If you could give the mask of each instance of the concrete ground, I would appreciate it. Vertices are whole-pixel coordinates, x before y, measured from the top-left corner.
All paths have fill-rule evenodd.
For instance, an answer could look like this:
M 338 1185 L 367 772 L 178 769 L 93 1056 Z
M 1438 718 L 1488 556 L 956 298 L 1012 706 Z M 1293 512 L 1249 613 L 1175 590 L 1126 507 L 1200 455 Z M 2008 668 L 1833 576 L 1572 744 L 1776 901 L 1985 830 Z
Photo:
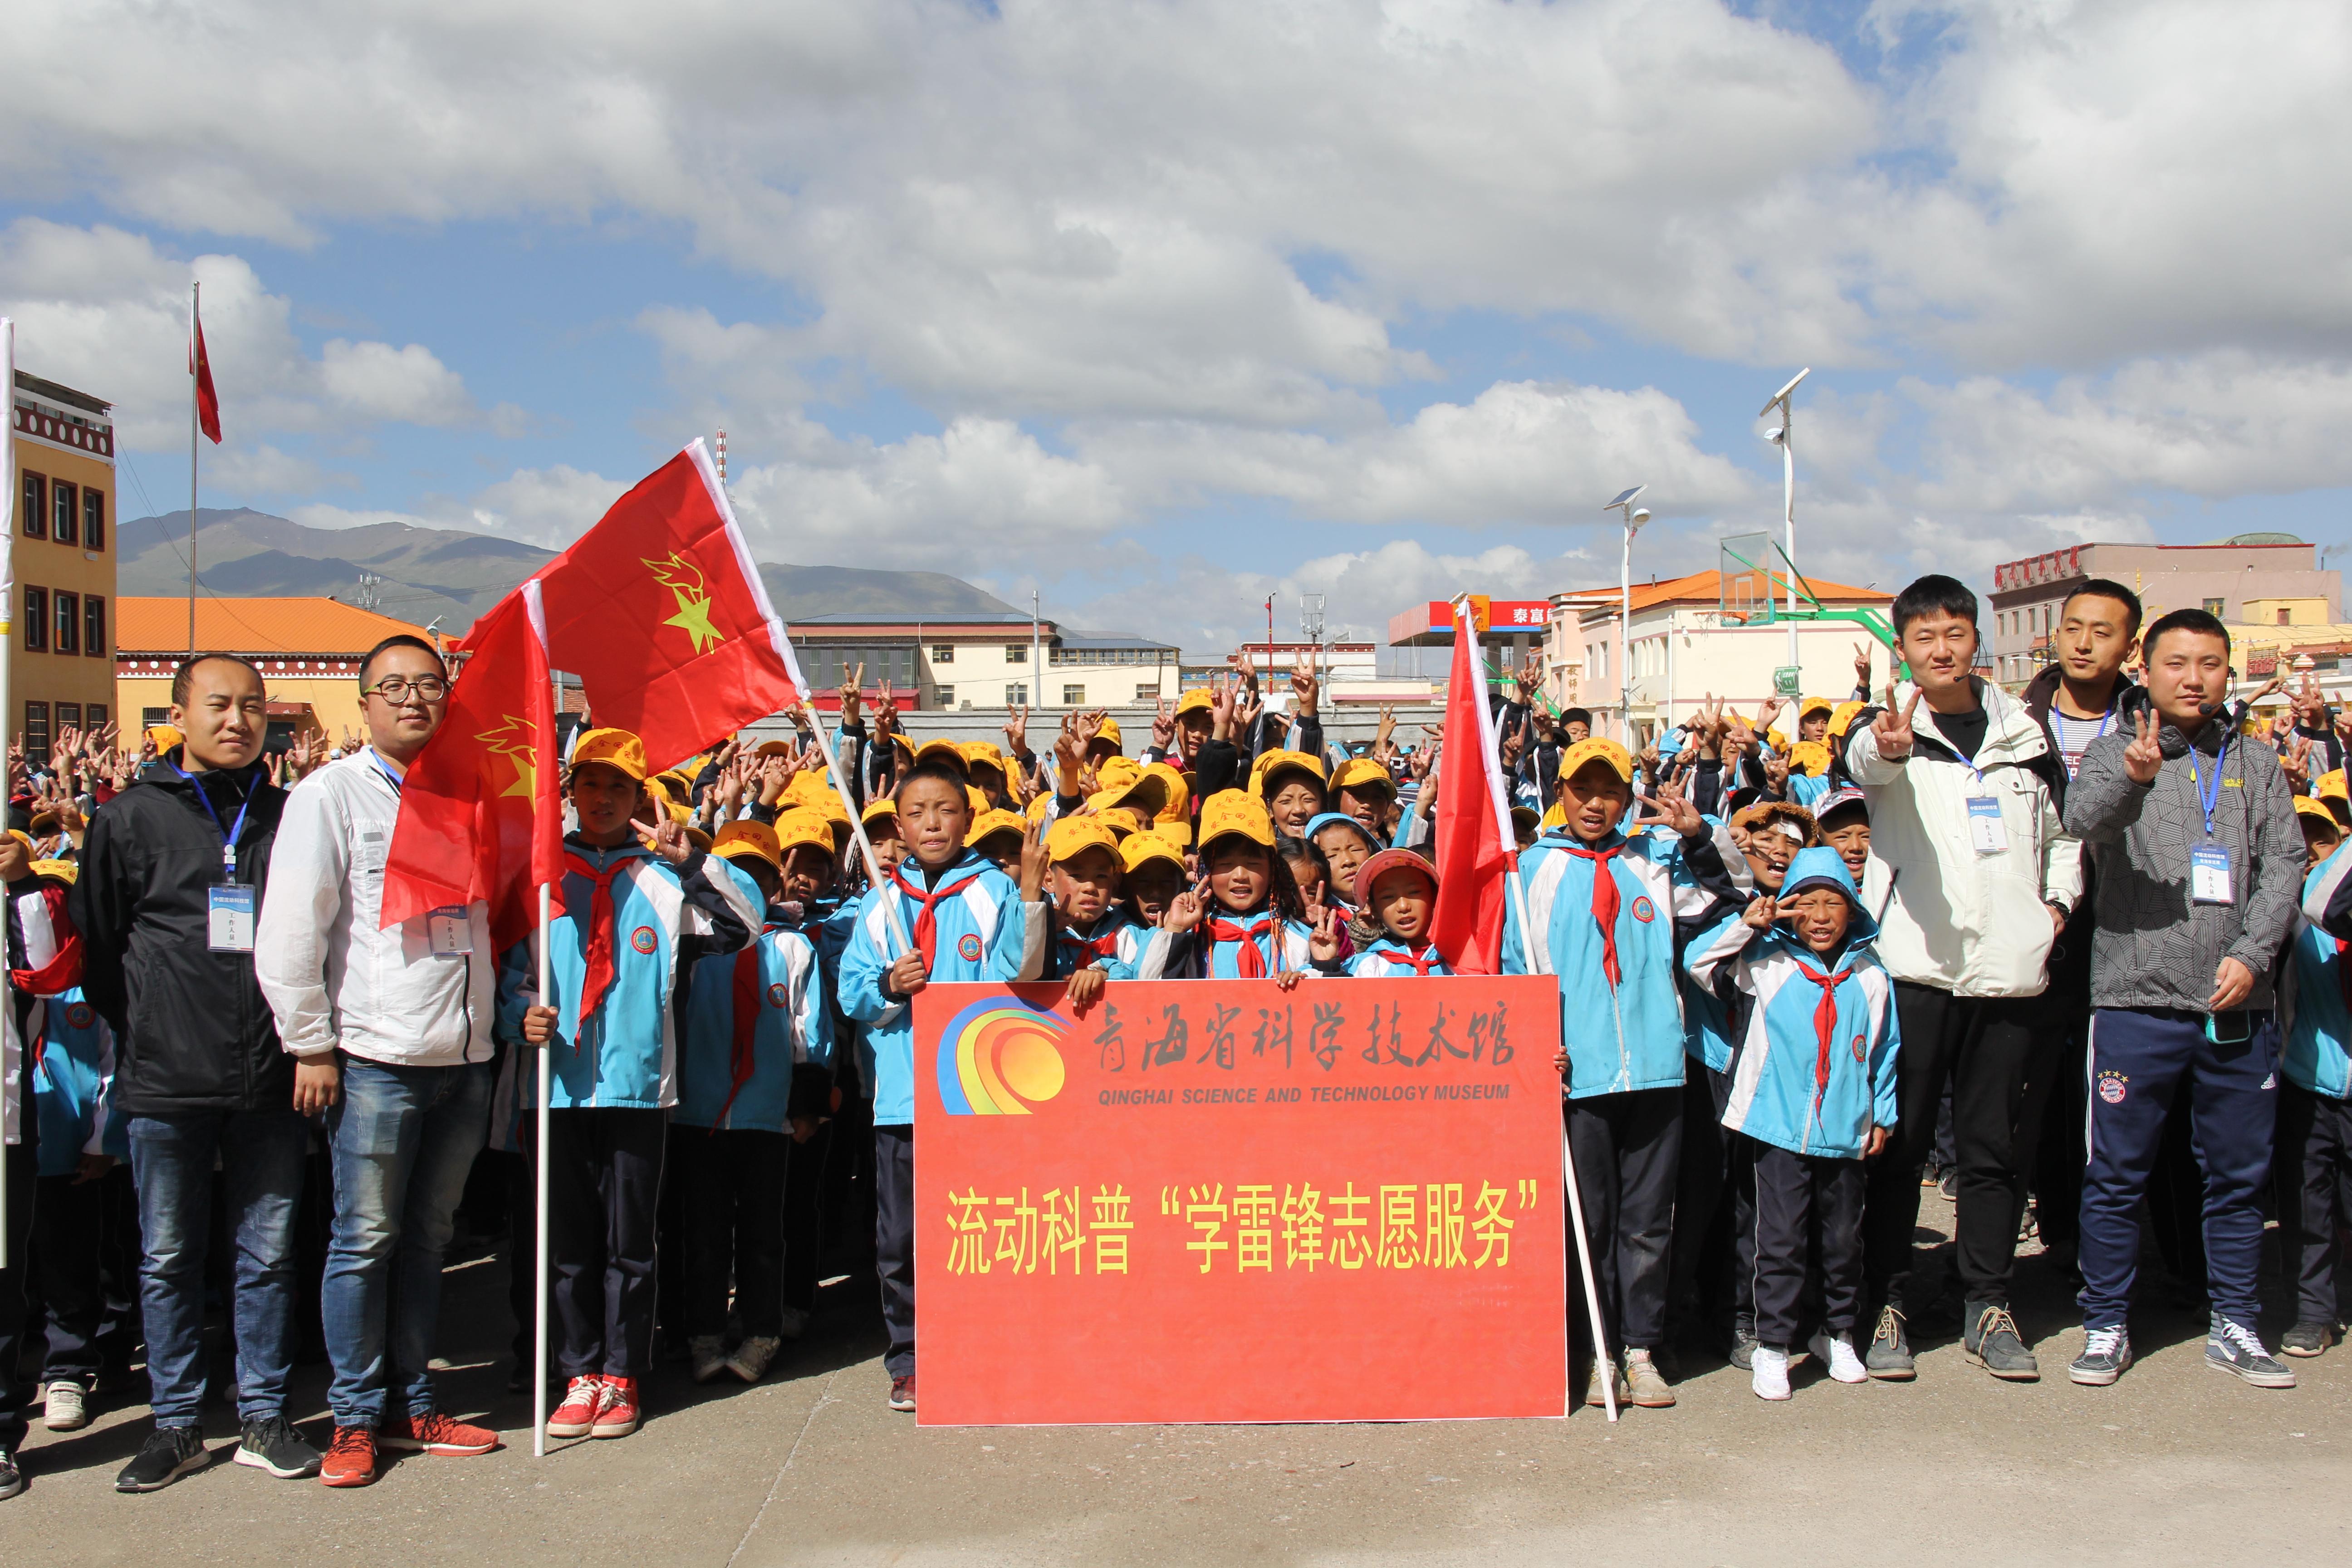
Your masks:
M 119 1497 L 110 1479 L 149 1430 L 142 1408 L 107 1398 L 92 1428 L 62 1437 L 37 1431 L 24 1453 L 32 1489 L 0 1507 L 0 1553 L 62 1564 L 258 1563 L 687 1564 L 1590 1563 L 2126 1563 L 2352 1562 L 2352 1352 L 2294 1363 L 2302 1385 L 2291 1392 L 2253 1391 L 2201 1365 L 2201 1317 L 2151 1300 L 2137 1321 L 2142 1363 L 2108 1391 L 2072 1387 L 2062 1370 L 2081 1342 L 2057 1272 L 2038 1257 L 2020 1264 L 2020 1316 L 2050 1375 L 2039 1385 L 2000 1385 L 1968 1365 L 1948 1334 L 1928 1331 L 1916 1384 L 1839 1386 L 1803 1368 L 1791 1403 L 1765 1405 L 1739 1373 L 1713 1360 L 1687 1365 L 1678 1409 L 1629 1412 L 1615 1428 L 1589 1410 L 1562 1420 L 1330 1426 L 924 1429 L 886 1409 L 870 1287 L 830 1286 L 810 1336 L 766 1384 L 698 1389 L 671 1368 L 650 1389 L 651 1424 L 625 1441 L 581 1441 L 533 1460 L 527 1399 L 506 1394 L 504 1268 L 487 1257 L 454 1267 L 444 1322 L 455 1355 L 443 1384 L 451 1408 L 490 1419 L 516 1447 L 478 1459 L 404 1458 L 369 1489 L 336 1492 L 227 1464 L 234 1418 L 217 1408 L 208 1426 L 221 1462 L 158 1495 Z M 299 1379 L 298 1410 L 324 1441 L 323 1368 Z M 1948 1229 L 1948 1210 L 1929 1194 L 1922 1225 Z

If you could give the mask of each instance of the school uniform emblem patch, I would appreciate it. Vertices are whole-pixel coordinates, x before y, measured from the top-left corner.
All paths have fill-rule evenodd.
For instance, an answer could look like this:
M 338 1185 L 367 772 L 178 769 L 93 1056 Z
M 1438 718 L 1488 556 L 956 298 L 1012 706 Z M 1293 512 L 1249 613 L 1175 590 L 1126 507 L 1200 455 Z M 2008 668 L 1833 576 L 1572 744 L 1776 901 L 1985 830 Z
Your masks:
M 983 943 L 978 934 L 967 932 L 959 938 L 957 945 L 958 955 L 966 962 L 976 963 L 982 959 L 983 952 Z
M 649 926 L 640 926 L 632 932 L 630 942 L 633 949 L 640 954 L 650 955 L 656 950 L 657 941 L 654 929 Z
M 1853 1057 L 1857 1063 L 1864 1062 L 1866 1055 L 1864 1037 L 1858 1033 L 1852 1038 L 1852 1049 Z
M 789 993 L 786 985 L 782 983 L 775 983 L 767 987 L 767 997 L 770 1005 L 773 1007 L 782 1009 L 787 1007 L 789 1000 Z
M 68 1005 L 66 1011 L 66 1019 L 68 1026 L 76 1029 L 88 1029 L 94 1023 L 96 1015 L 92 1006 L 85 1002 L 77 1002 Z
M 1655 918 L 1655 907 L 1647 896 L 1637 896 L 1631 907 L 1631 911 L 1634 919 L 1643 923 L 1651 923 Z
M 2105 1073 L 2098 1078 L 2097 1093 L 2102 1101 L 2111 1106 L 2122 1103 L 2126 1095 L 2126 1080 L 2123 1074 Z

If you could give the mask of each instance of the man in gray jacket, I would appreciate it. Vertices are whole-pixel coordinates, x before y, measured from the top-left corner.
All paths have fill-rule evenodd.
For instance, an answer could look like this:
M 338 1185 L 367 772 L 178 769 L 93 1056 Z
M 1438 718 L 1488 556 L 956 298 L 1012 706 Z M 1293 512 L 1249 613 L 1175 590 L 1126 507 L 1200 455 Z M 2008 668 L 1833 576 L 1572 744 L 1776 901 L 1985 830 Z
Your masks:
M 2272 1158 L 2280 1042 L 2270 975 L 2300 900 L 2305 853 L 2288 786 L 2271 747 L 2233 733 L 2225 713 L 2231 642 L 2221 621 L 2201 610 L 2181 609 L 2159 618 L 2147 631 L 2143 650 L 2155 714 L 2136 713 L 2134 732 L 2113 731 L 2088 747 L 2065 804 L 2066 827 L 2091 848 L 2097 874 L 2089 1072 L 2089 1158 L 2082 1195 L 2080 1258 L 2086 1346 L 2069 1372 L 2078 1384 L 2112 1384 L 2132 1359 L 2126 1321 L 2138 1249 L 2137 1208 L 2174 1096 L 2188 1092 L 2205 1184 L 2204 1226 L 2211 1310 L 2207 1361 L 2259 1387 L 2292 1387 L 2294 1375 L 2267 1352 L 2256 1334 L 2257 1281 L 2263 1223 L 2260 1198 Z

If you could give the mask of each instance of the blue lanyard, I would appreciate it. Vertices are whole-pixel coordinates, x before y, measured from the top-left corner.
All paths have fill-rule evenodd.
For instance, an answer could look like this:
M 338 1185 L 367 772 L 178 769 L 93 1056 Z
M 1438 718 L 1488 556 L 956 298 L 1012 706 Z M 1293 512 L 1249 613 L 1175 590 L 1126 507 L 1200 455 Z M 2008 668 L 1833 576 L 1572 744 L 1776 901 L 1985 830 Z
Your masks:
M 378 771 L 391 784 L 397 795 L 402 793 L 402 779 L 393 772 L 379 754 L 370 748 L 369 754 Z
M 2213 832 L 2213 816 L 2218 804 L 2221 785 L 2222 761 L 2225 756 L 2229 735 L 2225 732 L 2217 754 L 2210 789 L 2200 782 L 2197 768 L 2197 754 L 2192 742 L 2189 752 L 2192 784 L 2197 787 L 2203 815 L 2206 835 L 2210 837 Z
M 173 763 L 173 771 L 184 780 L 191 784 L 197 797 L 223 838 L 223 862 L 228 879 L 234 882 L 236 867 L 236 840 L 240 835 L 249 809 L 254 790 L 249 788 L 243 798 L 235 824 L 224 831 L 219 816 L 198 779 Z

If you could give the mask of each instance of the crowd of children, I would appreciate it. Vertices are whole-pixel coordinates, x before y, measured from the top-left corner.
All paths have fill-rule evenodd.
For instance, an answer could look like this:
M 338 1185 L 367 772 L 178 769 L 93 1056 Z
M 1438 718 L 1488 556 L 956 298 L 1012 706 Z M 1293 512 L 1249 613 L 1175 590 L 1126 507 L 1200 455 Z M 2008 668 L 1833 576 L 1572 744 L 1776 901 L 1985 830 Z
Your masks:
M 1065 981 L 1081 1007 L 1127 980 L 1443 976 L 1454 973 L 1430 939 L 1440 878 L 1426 790 L 1436 746 L 1326 746 L 1308 671 L 1282 715 L 1238 676 L 1164 704 L 1135 755 L 1108 714 L 1070 713 L 1041 755 L 1014 713 L 1003 742 L 912 742 L 891 704 L 844 686 L 835 755 L 810 731 L 656 771 L 632 733 L 589 728 L 568 753 L 564 895 L 543 996 L 530 942 L 502 955 L 496 1031 L 506 1058 L 490 1143 L 547 1163 L 554 1367 L 563 1381 L 549 1436 L 625 1436 L 644 1418 L 643 1381 L 667 1349 L 700 1381 L 761 1378 L 806 1324 L 841 1163 L 856 1167 L 871 1206 L 892 1409 L 917 1405 L 911 1000 L 931 983 Z M 1866 1172 L 1898 1136 L 1925 1152 L 1939 1085 L 1897 1084 L 1905 1036 L 1881 940 L 1900 867 L 1873 845 L 1873 818 L 1900 782 L 1916 693 L 1872 701 L 1870 653 L 1858 648 L 1852 697 L 1765 703 L 1749 718 L 1716 700 L 1636 750 L 1594 732 L 1589 712 L 1546 710 L 1530 672 L 1496 715 L 1520 848 L 1501 966 L 1559 982 L 1563 1112 L 1600 1301 L 1585 1398 L 1671 1406 L 1679 1349 L 1712 1339 L 1771 1401 L 1790 1397 L 1790 1367 L 1810 1354 L 1839 1383 L 1912 1375 L 1901 1300 L 1875 1300 L 1865 1258 Z M 0 845 L 40 1151 L 37 1275 L 51 1428 L 80 1426 L 103 1346 L 137 1339 L 127 1275 L 139 1244 L 109 1097 L 114 1042 L 76 987 L 59 891 L 76 878 L 71 844 L 28 829 Z M 2281 731 L 2231 710 L 2242 766 L 2275 756 L 2308 848 L 2309 914 L 2275 954 L 2281 1048 L 2275 1194 L 2299 1302 L 2284 1350 L 2315 1356 L 2333 1342 L 2352 1153 L 2347 829 L 2352 819 L 2336 717 L 2307 686 Z M 2078 591 L 2060 671 L 2018 704 L 1977 687 L 2048 743 L 2025 759 L 2070 777 L 2148 721 L 2130 672 L 2141 611 L 2126 589 L 2096 583 Z M 2084 1084 L 2056 1088 L 2045 1155 L 2016 1186 L 2056 1254 L 2082 1188 Z M 2087 894 L 2051 903 L 2052 1034 L 2035 1037 L 2063 1087 L 2089 1004 L 2063 988 L 2066 965 L 2088 968 Z M 1960 854 L 2006 853 L 1985 719 L 1937 721 L 1986 794 Z M 533 1149 L 531 1047 L 553 1052 L 548 1147 Z M 518 1203 L 514 1262 L 520 1278 L 535 1238 Z M 1948 620 L 1959 600 L 1939 589 L 1922 600 Z M 2016 1376 L 1987 1340 L 1983 1364 Z

